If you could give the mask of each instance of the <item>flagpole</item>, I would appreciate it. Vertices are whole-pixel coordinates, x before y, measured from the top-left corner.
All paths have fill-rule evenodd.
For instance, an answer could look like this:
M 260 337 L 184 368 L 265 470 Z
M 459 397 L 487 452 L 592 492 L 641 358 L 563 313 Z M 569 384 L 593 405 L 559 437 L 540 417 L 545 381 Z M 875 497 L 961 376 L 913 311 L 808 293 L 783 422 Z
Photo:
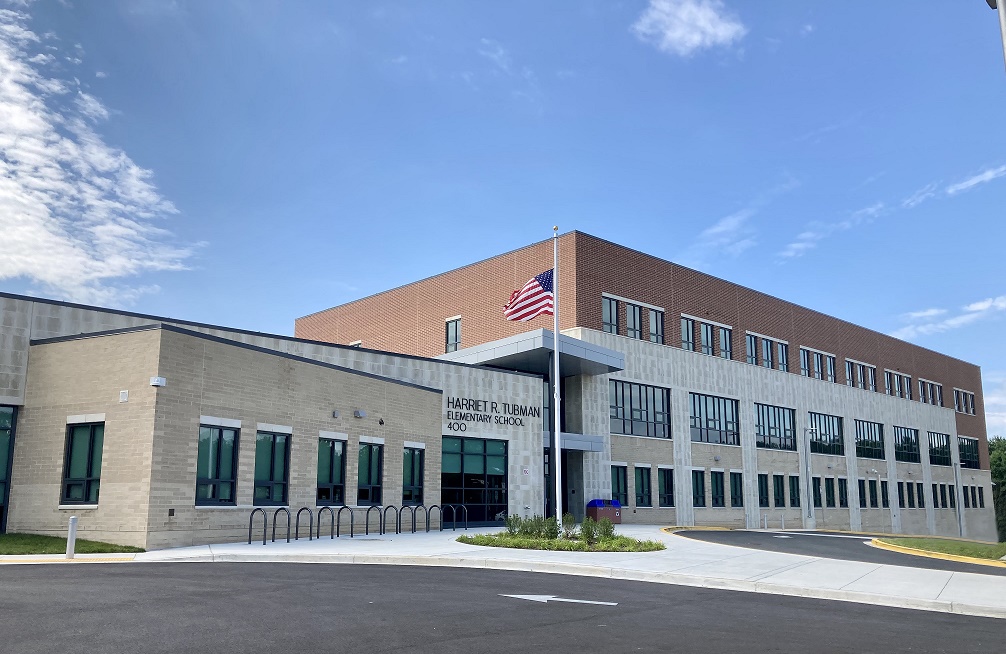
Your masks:
M 560 393 L 561 383 L 559 357 L 559 282 L 558 259 L 558 226 L 553 226 L 553 244 L 554 264 L 553 268 L 554 334 L 554 360 L 553 383 L 554 427 L 553 450 L 552 456 L 555 468 L 555 508 L 558 526 L 562 527 L 562 508 L 561 495 L 562 491 L 561 466 Z

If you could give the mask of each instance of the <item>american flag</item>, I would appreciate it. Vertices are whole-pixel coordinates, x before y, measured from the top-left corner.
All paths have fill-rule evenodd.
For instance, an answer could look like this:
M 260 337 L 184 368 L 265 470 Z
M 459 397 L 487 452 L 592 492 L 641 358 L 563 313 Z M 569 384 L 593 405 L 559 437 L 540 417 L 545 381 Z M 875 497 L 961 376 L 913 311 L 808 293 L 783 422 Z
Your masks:
M 553 278 L 553 270 L 549 270 L 532 278 L 518 291 L 513 291 L 509 301 L 504 308 L 504 315 L 507 320 L 518 321 L 528 321 L 540 315 L 553 315 L 554 307 Z

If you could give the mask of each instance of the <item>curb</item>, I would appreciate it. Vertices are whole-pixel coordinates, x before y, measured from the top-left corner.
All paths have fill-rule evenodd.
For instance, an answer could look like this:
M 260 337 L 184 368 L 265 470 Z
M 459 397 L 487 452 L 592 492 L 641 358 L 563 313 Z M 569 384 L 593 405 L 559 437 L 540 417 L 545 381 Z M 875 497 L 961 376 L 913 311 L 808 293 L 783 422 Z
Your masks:
M 992 567 L 997 567 L 1006 568 L 1006 561 L 987 559 L 937 552 L 888 543 L 876 538 L 871 540 L 870 545 L 877 548 L 901 553 L 910 555 L 967 563 Z
M 727 527 L 707 526 L 670 526 L 661 528 L 661 531 L 668 534 L 674 534 L 679 531 L 731 531 L 732 529 Z
M 75 564 L 98 563 L 110 563 L 133 562 L 135 559 L 135 555 L 124 557 L 101 557 L 79 558 L 68 559 L 64 557 L 60 558 L 25 558 L 33 555 L 2 555 L 0 558 L 0 565 L 19 565 L 42 564 Z

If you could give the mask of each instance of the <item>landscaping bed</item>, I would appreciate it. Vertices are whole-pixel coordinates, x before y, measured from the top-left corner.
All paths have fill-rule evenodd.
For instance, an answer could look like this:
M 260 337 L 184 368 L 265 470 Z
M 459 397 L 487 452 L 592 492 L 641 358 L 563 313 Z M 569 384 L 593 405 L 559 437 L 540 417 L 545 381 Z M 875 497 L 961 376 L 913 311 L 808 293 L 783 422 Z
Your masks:
M 561 529 L 556 518 L 510 516 L 507 520 L 505 531 L 494 534 L 462 535 L 457 540 L 462 543 L 474 545 L 539 550 L 599 552 L 645 552 L 665 549 L 665 545 L 658 541 L 636 539 L 615 533 L 613 524 L 607 518 L 596 522 L 588 516 L 578 528 L 571 514 L 565 514 Z
M 973 541 L 932 538 L 906 537 L 893 538 L 886 537 L 876 539 L 885 543 L 932 552 L 992 560 L 999 560 L 1006 555 L 1006 543 L 989 543 Z
M 66 550 L 66 538 L 32 534 L 14 533 L 0 534 L 0 555 L 64 554 Z M 82 539 L 77 539 L 75 543 L 75 553 L 81 554 L 114 553 L 137 553 L 146 551 L 141 548 L 132 547 Z

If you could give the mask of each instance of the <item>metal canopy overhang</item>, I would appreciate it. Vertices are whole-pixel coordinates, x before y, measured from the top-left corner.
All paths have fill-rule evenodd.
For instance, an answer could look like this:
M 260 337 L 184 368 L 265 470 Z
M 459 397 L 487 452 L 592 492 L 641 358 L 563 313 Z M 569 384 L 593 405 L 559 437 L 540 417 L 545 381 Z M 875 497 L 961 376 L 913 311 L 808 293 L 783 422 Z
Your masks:
M 436 358 L 456 362 L 533 373 L 548 376 L 550 368 L 550 357 L 553 351 L 553 334 L 550 330 L 540 329 L 441 355 Z M 624 354 L 565 335 L 559 334 L 560 372 L 562 377 L 581 375 L 599 375 L 619 371 L 625 368 Z
M 563 450 L 570 450 L 590 452 L 602 452 L 606 451 L 604 444 L 604 438 L 601 436 L 575 433 L 562 432 L 560 442 Z M 552 433 L 547 431 L 543 433 L 543 444 L 546 449 L 552 449 Z

